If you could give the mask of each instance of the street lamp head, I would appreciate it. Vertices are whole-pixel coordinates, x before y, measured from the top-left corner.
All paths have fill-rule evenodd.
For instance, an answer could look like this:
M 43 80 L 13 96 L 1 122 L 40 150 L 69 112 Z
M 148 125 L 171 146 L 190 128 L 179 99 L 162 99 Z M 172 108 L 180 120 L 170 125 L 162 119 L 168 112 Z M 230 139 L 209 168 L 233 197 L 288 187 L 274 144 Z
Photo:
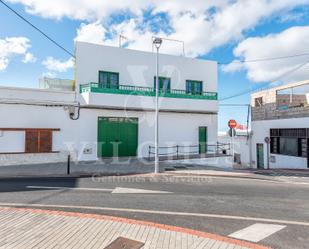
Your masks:
M 153 40 L 153 43 L 157 49 L 161 46 L 162 42 L 162 39 L 157 37 L 156 36 Z

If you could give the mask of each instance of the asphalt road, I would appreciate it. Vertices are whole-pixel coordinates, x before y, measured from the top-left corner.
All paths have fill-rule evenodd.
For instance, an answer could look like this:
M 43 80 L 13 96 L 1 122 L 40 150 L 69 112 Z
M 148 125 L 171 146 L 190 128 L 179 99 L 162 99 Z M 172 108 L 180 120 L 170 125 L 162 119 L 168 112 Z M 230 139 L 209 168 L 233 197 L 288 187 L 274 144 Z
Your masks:
M 309 185 L 284 183 L 272 181 L 236 178 L 214 177 L 201 178 L 189 181 L 187 177 L 180 177 L 168 179 L 164 178 L 157 178 L 155 182 L 143 177 L 118 177 L 116 178 L 14 178 L 0 180 L 0 205 L 7 205 L 14 203 L 24 206 L 91 213 L 107 214 L 151 221 L 190 228 L 215 233 L 226 236 L 256 223 L 285 225 L 285 228 L 258 242 L 258 243 L 276 248 L 308 248 L 309 242 Z M 170 193 L 133 193 L 129 194 L 123 193 L 111 193 L 116 187 L 164 191 Z

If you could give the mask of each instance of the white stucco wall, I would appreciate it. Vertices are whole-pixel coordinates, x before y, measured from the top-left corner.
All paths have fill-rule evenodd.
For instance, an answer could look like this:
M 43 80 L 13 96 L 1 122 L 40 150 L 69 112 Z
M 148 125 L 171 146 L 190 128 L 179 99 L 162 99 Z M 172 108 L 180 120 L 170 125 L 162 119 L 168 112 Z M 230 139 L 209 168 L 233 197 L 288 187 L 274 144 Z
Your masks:
M 0 119 L 0 128 L 58 128 L 62 130 L 53 132 L 53 151 L 56 151 L 65 149 L 64 143 L 74 140 L 76 141 L 78 137 L 78 125 L 79 121 L 74 121 L 69 118 L 68 111 L 61 107 L 48 107 L 40 106 L 18 105 L 0 105 L 0 115 L 8 118 Z M 1 136 L 0 137 L 0 152 L 23 152 L 25 143 L 23 131 L 0 131 Z
M 73 102 L 75 98 L 75 92 L 71 91 L 63 91 L 44 89 L 23 88 L 17 87 L 8 87 L 0 86 L 0 98 L 1 102 L 9 101 L 10 102 L 45 102 L 64 103 L 68 102 Z
M 75 121 L 71 120 L 66 109 L 62 107 L 52 107 L 21 105 L 6 105 L 0 104 L 0 115 L 9 118 L 4 119 L 0 119 L 0 128 L 60 128 L 60 131 L 53 132 L 53 151 L 65 151 L 72 150 L 79 160 L 97 160 L 97 150 L 96 146 L 97 138 L 97 127 L 98 117 L 135 117 L 139 119 L 139 128 L 138 135 L 139 151 L 138 156 L 143 157 L 148 156 L 148 146 L 153 145 L 154 137 L 154 112 L 141 112 L 114 110 L 92 109 L 81 109 L 80 114 L 80 119 Z M 198 126 L 208 126 L 208 142 L 216 142 L 217 126 L 217 116 L 204 114 L 160 113 L 160 146 L 166 146 L 178 144 L 189 145 L 198 145 Z M 0 131 L 0 152 L 20 152 L 24 151 L 24 133 L 19 131 Z M 84 149 L 90 149 L 91 153 L 84 153 Z
M 234 139 L 234 152 L 240 154 L 241 158 L 241 166 L 244 167 L 250 167 L 250 145 L 251 141 L 250 137 L 248 140 L 246 136 L 235 136 Z M 218 137 L 218 141 L 222 143 L 228 143 L 232 144 L 232 140 L 230 136 L 221 134 Z
M 79 85 L 98 81 L 99 70 L 104 71 L 119 72 L 119 85 L 128 85 L 150 87 L 154 87 L 155 65 L 155 54 L 153 53 L 139 51 L 121 48 L 98 45 L 81 42 L 76 42 L 76 75 L 77 91 L 79 91 Z M 186 90 L 186 80 L 197 80 L 203 82 L 203 91 L 208 92 L 217 92 L 217 63 L 212 61 L 160 54 L 160 64 L 159 75 L 171 78 L 171 89 L 175 89 Z M 154 97 L 130 95 L 85 93 L 79 97 L 80 102 L 88 105 L 97 106 L 108 106 L 144 109 L 153 109 L 154 105 Z M 178 110 L 190 112 L 193 111 L 214 112 L 218 112 L 218 102 L 214 100 L 206 100 L 175 98 L 162 98 L 160 104 L 160 108 L 166 110 Z
M 3 146 L 0 146 L 0 153 L 9 152 L 20 152 L 24 151 L 25 147 L 25 133 L 22 131 L 11 132 L 9 131 L 0 131 L 0 144 Z
M 81 115 L 79 139 L 81 144 L 80 148 L 81 160 L 95 160 L 97 151 L 96 145 L 97 139 L 97 123 L 98 117 L 131 117 L 138 118 L 139 122 L 138 133 L 138 142 L 139 146 L 138 157 L 148 157 L 148 146 L 154 144 L 154 112 L 142 112 L 114 110 L 82 109 Z M 209 142 L 216 142 L 217 122 L 217 115 L 195 114 L 171 113 L 160 113 L 160 125 L 159 130 L 160 146 L 169 146 L 178 144 L 189 145 L 198 145 L 198 126 L 208 126 L 208 136 Z M 82 155 L 83 148 L 90 148 L 93 153 L 91 154 L 86 154 Z
M 252 142 L 252 152 L 253 166 L 257 168 L 256 159 L 256 144 L 260 143 L 264 144 L 264 167 L 267 168 L 267 146 L 264 141 L 265 137 L 269 137 L 270 129 L 275 128 L 309 128 L 309 117 L 305 118 L 301 118 L 283 119 L 273 120 L 253 121 L 252 124 L 253 135 Z M 270 168 L 289 168 L 296 169 L 294 168 L 303 169 L 307 169 L 307 159 L 305 158 L 290 156 L 273 154 L 269 154 L 275 158 L 275 163 L 270 162 Z
M 53 151 L 65 152 L 71 150 L 78 160 L 97 160 L 97 127 L 98 117 L 134 117 L 139 119 L 139 127 L 138 138 L 139 148 L 138 157 L 148 156 L 148 145 L 153 144 L 154 138 L 154 126 L 153 97 L 132 96 L 113 94 L 86 94 L 80 95 L 76 92 L 67 92 L 42 89 L 32 89 L 0 87 L 0 117 L 6 117 L 0 119 L 0 128 L 60 128 L 60 131 L 53 132 Z M 76 77 L 77 85 L 98 81 L 98 70 L 119 72 L 120 84 L 152 87 L 155 73 L 155 55 L 151 53 L 77 42 L 76 47 Z M 208 142 L 217 142 L 217 101 L 195 99 L 161 98 L 160 103 L 160 108 L 170 112 L 160 112 L 160 126 L 159 130 L 160 146 L 166 146 L 178 144 L 189 145 L 198 145 L 198 126 L 208 126 Z M 171 88 L 185 90 L 185 80 L 198 80 L 203 81 L 203 91 L 217 92 L 217 62 L 187 58 L 179 56 L 160 55 L 160 76 L 171 77 Z M 19 131 L 0 131 L 0 152 L 24 152 L 24 133 Z M 68 105 L 76 105 L 77 101 L 81 101 L 82 107 L 79 120 L 74 121 L 69 118 Z M 132 110 L 138 104 L 141 110 Z M 38 158 L 47 159 L 48 155 Z M 183 109 L 186 113 L 179 113 Z M 205 114 L 211 112 L 215 114 Z M 106 107 L 115 109 L 106 109 Z M 13 156 L 8 158 L 17 158 Z
M 101 106 L 109 108 L 120 108 L 144 110 L 154 110 L 155 106 L 155 97 L 145 96 L 128 95 L 118 94 L 93 93 L 86 92 L 82 94 L 82 102 L 80 103 L 87 104 L 94 106 Z M 159 97 L 159 106 L 160 110 L 171 111 L 201 112 L 218 112 L 218 105 L 217 101 L 213 100 L 199 99 L 179 98 L 175 98 Z
M 119 72 L 119 80 L 121 85 L 130 85 L 154 87 L 155 66 L 156 60 L 155 53 L 145 52 L 128 49 L 99 45 L 82 42 L 76 42 L 76 81 L 78 85 L 93 82 L 98 82 L 98 72 L 101 70 L 115 72 Z M 188 58 L 181 56 L 176 56 L 160 54 L 159 61 L 160 61 L 159 76 L 171 77 L 171 89 L 181 89 L 185 90 L 185 84 L 186 80 L 198 80 L 203 81 L 203 90 L 210 92 L 217 92 L 217 62 L 199 59 Z

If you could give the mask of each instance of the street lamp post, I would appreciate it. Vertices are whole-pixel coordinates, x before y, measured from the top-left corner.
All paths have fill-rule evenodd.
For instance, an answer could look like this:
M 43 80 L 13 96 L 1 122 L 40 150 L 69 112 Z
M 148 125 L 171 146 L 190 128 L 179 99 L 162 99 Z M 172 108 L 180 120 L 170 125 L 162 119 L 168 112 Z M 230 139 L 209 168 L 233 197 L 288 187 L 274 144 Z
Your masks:
M 153 46 L 154 44 L 157 50 L 156 57 L 156 83 L 155 88 L 156 86 L 155 92 L 156 90 L 155 101 L 155 173 L 159 173 L 159 107 L 158 103 L 159 97 L 159 49 L 162 43 L 162 39 L 160 38 L 154 38 L 153 41 Z

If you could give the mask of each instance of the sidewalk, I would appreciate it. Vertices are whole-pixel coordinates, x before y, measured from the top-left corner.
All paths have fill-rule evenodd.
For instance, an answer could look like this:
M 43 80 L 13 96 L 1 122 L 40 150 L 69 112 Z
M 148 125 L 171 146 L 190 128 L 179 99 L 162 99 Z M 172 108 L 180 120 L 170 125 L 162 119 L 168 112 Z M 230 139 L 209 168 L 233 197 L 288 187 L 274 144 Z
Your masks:
M 19 208 L 0 208 L 0 248 L 62 248 L 77 248 L 81 249 L 85 248 L 116 249 L 120 248 L 137 249 L 173 249 L 205 249 L 209 248 L 224 249 L 230 248 L 237 249 L 253 248 L 260 249 L 268 248 L 256 244 L 229 238 L 213 234 L 182 228 L 147 222 L 108 216 L 67 212 Z M 127 243 L 127 247 L 123 246 Z
M 269 169 L 271 170 L 263 169 L 228 169 L 218 168 L 210 166 L 204 167 L 195 167 L 191 169 L 179 170 L 170 172 L 166 172 L 166 174 L 177 176 L 187 176 L 210 177 L 228 177 L 241 178 L 254 179 L 275 181 L 282 182 L 298 183 L 309 184 L 309 170 L 284 169 Z
M 111 162 L 107 161 L 88 162 L 70 163 L 70 175 L 73 176 L 96 175 L 119 175 L 138 174 L 149 173 L 153 172 L 154 168 L 153 162 L 140 162 L 140 161 L 131 159 L 128 164 L 128 161 Z M 0 166 L 0 177 L 21 176 L 31 176 L 35 177 L 54 176 L 67 176 L 68 167 L 67 163 L 50 163 L 46 164 L 42 164 L 20 165 Z M 164 167 L 163 165 L 162 171 Z

